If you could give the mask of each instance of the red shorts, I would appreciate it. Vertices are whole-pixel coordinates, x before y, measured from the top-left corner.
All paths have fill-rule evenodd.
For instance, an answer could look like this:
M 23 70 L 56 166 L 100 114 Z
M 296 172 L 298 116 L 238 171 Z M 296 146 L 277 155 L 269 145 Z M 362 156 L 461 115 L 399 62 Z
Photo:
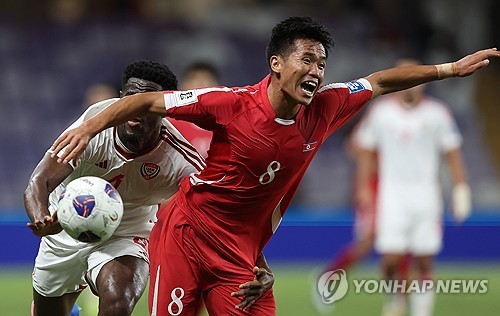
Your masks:
M 237 291 L 240 284 L 253 280 L 254 276 L 251 271 L 225 259 L 196 235 L 186 220 L 174 198 L 167 208 L 158 213 L 158 221 L 151 232 L 149 245 L 150 261 L 150 269 L 149 308 L 152 316 L 173 315 L 195 315 L 198 300 L 203 296 L 206 307 L 210 315 L 276 315 L 276 310 L 274 297 L 271 289 L 245 312 L 234 308 L 240 302 L 240 298 L 231 297 L 231 293 Z

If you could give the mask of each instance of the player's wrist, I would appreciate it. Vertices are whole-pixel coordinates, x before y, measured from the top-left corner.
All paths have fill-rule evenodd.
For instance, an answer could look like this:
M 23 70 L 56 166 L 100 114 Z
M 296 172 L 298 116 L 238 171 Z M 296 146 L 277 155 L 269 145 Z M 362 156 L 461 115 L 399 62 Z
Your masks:
M 458 74 L 457 64 L 454 62 L 450 62 L 452 63 L 447 63 L 436 65 L 435 66 L 437 70 L 438 80 L 447 78 L 454 77 Z

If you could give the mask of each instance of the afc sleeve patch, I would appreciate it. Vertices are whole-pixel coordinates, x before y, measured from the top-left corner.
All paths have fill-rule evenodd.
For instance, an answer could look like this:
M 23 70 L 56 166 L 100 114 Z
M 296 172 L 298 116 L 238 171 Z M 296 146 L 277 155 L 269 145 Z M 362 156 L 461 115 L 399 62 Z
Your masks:
M 185 91 L 175 91 L 174 93 L 175 101 L 176 105 L 181 106 L 192 104 L 198 102 L 198 99 L 195 90 L 189 90 Z
M 357 93 L 365 90 L 366 89 L 362 83 L 358 81 L 350 81 L 352 82 L 347 82 L 345 83 L 350 92 L 350 94 Z

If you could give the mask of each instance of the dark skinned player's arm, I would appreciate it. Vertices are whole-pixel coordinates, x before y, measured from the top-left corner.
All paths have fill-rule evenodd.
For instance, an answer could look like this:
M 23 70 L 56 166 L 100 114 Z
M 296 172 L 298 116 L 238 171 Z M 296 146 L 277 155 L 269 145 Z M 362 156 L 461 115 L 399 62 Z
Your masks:
M 70 175 L 74 168 L 68 164 L 58 164 L 55 159 L 51 159 L 50 153 L 46 153 L 34 170 L 31 176 L 27 187 L 24 193 L 24 203 L 26 212 L 31 222 L 27 224 L 34 234 L 40 237 L 51 234 L 59 233 L 62 229 L 57 220 L 57 216 L 51 216 L 48 209 L 48 199 L 49 195 L 66 177 Z

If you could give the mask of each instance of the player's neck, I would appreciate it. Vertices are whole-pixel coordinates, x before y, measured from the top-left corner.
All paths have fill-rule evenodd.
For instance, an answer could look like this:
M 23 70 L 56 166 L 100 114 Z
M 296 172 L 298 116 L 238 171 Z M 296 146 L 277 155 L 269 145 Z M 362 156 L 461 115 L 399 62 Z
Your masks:
M 301 105 L 294 100 L 285 95 L 282 90 L 278 87 L 271 81 L 270 85 L 268 86 L 267 95 L 270 103 L 276 114 L 276 118 L 291 120 L 295 118 L 300 109 Z
M 118 133 L 118 139 L 120 144 L 123 148 L 131 153 L 139 154 L 143 152 L 148 151 L 157 144 L 160 138 L 160 132 L 159 130 L 153 134 L 146 137 L 133 137 L 136 135 L 129 135 Z

